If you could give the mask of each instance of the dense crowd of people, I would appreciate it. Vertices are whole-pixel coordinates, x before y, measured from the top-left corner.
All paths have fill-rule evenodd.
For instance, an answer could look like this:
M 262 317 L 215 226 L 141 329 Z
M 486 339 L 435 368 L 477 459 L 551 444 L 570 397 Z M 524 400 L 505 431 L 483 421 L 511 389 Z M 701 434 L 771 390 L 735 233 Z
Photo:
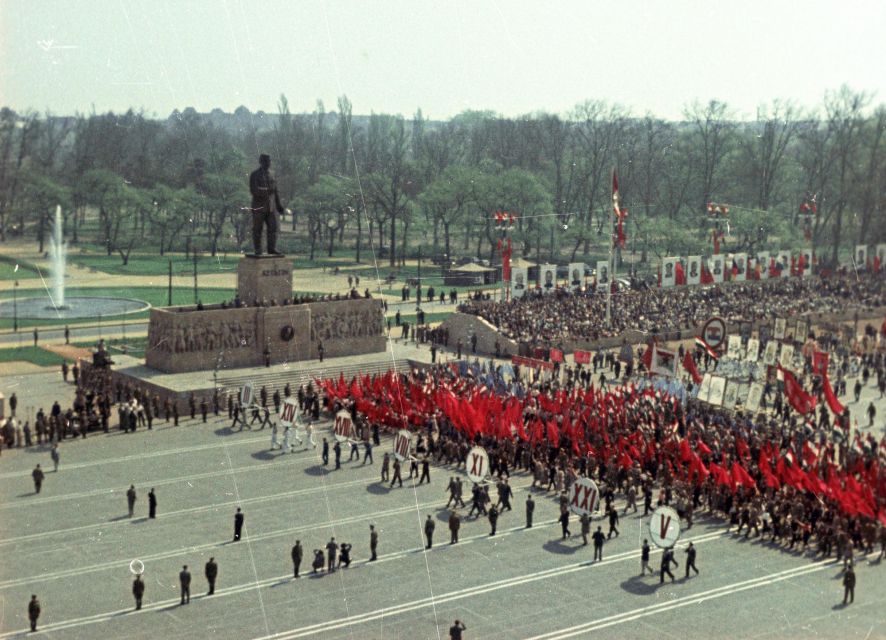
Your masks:
M 570 339 L 594 340 L 618 335 L 629 329 L 651 332 L 659 332 L 694 327 L 717 315 L 729 323 L 783 317 L 806 313 L 824 313 L 845 311 L 848 306 L 867 308 L 886 305 L 885 279 L 876 275 L 867 275 L 859 278 L 854 274 L 843 274 L 824 279 L 815 277 L 782 279 L 694 287 L 652 288 L 622 291 L 611 295 L 611 327 L 605 327 L 606 295 L 600 292 L 559 289 L 549 294 L 538 291 L 504 302 L 491 302 L 469 299 L 459 306 L 459 311 L 484 317 L 510 339 L 537 345 L 549 345 Z
M 852 563 L 853 553 L 886 546 L 886 475 L 881 458 L 886 452 L 886 440 L 863 434 L 843 420 L 799 415 L 785 402 L 776 401 L 777 412 L 735 413 L 694 401 L 685 403 L 651 388 L 640 389 L 632 383 L 596 386 L 580 365 L 565 370 L 563 376 L 534 381 L 504 380 L 498 371 L 485 369 L 464 377 L 451 367 L 441 365 L 413 373 L 321 381 L 330 411 L 348 408 L 361 431 L 409 429 L 418 433 L 416 453 L 457 468 L 464 465 L 469 447 L 479 444 L 487 450 L 500 499 L 511 470 L 523 469 L 533 477 L 533 486 L 544 488 L 560 501 L 564 536 L 568 526 L 567 492 L 576 479 L 589 476 L 600 485 L 604 514 L 614 528 L 618 518 L 613 505 L 616 496 L 625 500 L 624 510 L 638 510 L 638 500 L 647 514 L 657 505 L 673 505 L 689 527 L 698 510 L 725 518 L 740 533 L 767 538 L 790 549 L 808 549 Z M 864 380 L 882 386 L 886 373 L 883 352 L 869 352 L 852 365 L 877 372 Z M 471 494 L 480 514 L 491 499 L 475 486 Z M 806 388 L 814 389 L 814 375 L 797 374 Z

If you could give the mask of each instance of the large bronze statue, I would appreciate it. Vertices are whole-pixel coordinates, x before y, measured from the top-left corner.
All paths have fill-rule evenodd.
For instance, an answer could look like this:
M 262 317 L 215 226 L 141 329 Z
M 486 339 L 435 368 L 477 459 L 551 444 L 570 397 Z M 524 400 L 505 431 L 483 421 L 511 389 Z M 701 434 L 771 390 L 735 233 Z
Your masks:
M 278 214 L 284 212 L 280 201 L 275 180 L 270 170 L 271 163 L 270 156 L 266 154 L 261 154 L 259 160 L 260 167 L 250 175 L 250 191 L 252 196 L 253 236 L 254 251 L 256 256 L 262 255 L 261 245 L 262 229 L 263 224 L 267 227 L 267 253 L 271 255 L 283 255 L 276 250 L 277 231 L 279 227 Z

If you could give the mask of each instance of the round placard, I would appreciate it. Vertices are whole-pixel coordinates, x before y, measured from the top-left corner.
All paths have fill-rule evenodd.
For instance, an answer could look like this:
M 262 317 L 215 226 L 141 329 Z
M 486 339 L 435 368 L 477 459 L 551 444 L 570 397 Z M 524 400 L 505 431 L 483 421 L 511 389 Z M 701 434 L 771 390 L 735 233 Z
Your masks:
M 599 505 L 600 496 L 598 488 L 594 481 L 589 478 L 584 477 L 576 480 L 570 488 L 568 496 L 568 507 L 571 512 L 578 515 L 592 515 L 596 512 Z
M 717 349 L 725 342 L 727 333 L 725 321 L 718 317 L 712 317 L 704 325 L 702 331 L 702 339 L 713 349 Z
M 489 474 L 489 460 L 488 455 L 483 447 L 475 446 L 468 452 L 466 460 L 466 471 L 469 479 L 475 483 L 481 483 L 485 481 Z
M 654 544 L 661 548 L 666 548 L 673 547 L 680 537 L 681 531 L 680 519 L 675 509 L 667 506 L 660 506 L 653 513 L 649 525 L 649 532 Z

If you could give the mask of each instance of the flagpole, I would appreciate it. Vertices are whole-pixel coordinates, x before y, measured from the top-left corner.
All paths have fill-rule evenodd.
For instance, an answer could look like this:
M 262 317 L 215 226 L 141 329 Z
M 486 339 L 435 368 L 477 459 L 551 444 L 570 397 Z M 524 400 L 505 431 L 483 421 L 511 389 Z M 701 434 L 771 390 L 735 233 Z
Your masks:
M 612 284 L 615 280 L 615 272 L 613 268 L 613 248 L 615 240 L 615 218 L 612 211 L 610 214 L 610 237 L 608 253 L 608 260 L 609 276 L 607 284 L 606 309 L 605 319 L 607 328 L 611 330 L 611 300 Z M 615 170 L 613 170 L 613 177 L 615 174 Z

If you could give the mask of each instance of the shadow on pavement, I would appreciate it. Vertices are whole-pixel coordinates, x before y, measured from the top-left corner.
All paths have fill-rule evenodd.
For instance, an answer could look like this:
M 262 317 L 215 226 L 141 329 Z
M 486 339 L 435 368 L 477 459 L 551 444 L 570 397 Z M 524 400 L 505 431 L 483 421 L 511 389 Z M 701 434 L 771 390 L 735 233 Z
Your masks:
M 377 483 L 372 483 L 368 484 L 366 488 L 368 492 L 374 495 L 387 495 L 391 491 L 391 487 L 386 483 L 379 482 Z
M 650 576 L 650 579 L 655 582 L 646 581 L 642 576 L 634 576 L 623 582 L 620 585 L 623 590 L 634 595 L 650 595 L 656 592 L 659 587 L 663 586 L 656 577 Z
M 583 548 L 582 543 L 573 543 L 567 544 L 566 540 L 559 538 L 548 541 L 544 543 L 543 548 L 550 553 L 563 554 L 573 554 Z
M 307 468 L 303 471 L 308 475 L 313 476 L 323 476 L 329 474 L 330 470 L 320 465 L 315 465 Z
M 263 451 L 253 452 L 251 455 L 252 458 L 259 460 L 272 460 L 277 459 L 278 455 L 269 450 L 261 450 Z M 278 454 L 281 455 L 286 455 L 284 454 Z

